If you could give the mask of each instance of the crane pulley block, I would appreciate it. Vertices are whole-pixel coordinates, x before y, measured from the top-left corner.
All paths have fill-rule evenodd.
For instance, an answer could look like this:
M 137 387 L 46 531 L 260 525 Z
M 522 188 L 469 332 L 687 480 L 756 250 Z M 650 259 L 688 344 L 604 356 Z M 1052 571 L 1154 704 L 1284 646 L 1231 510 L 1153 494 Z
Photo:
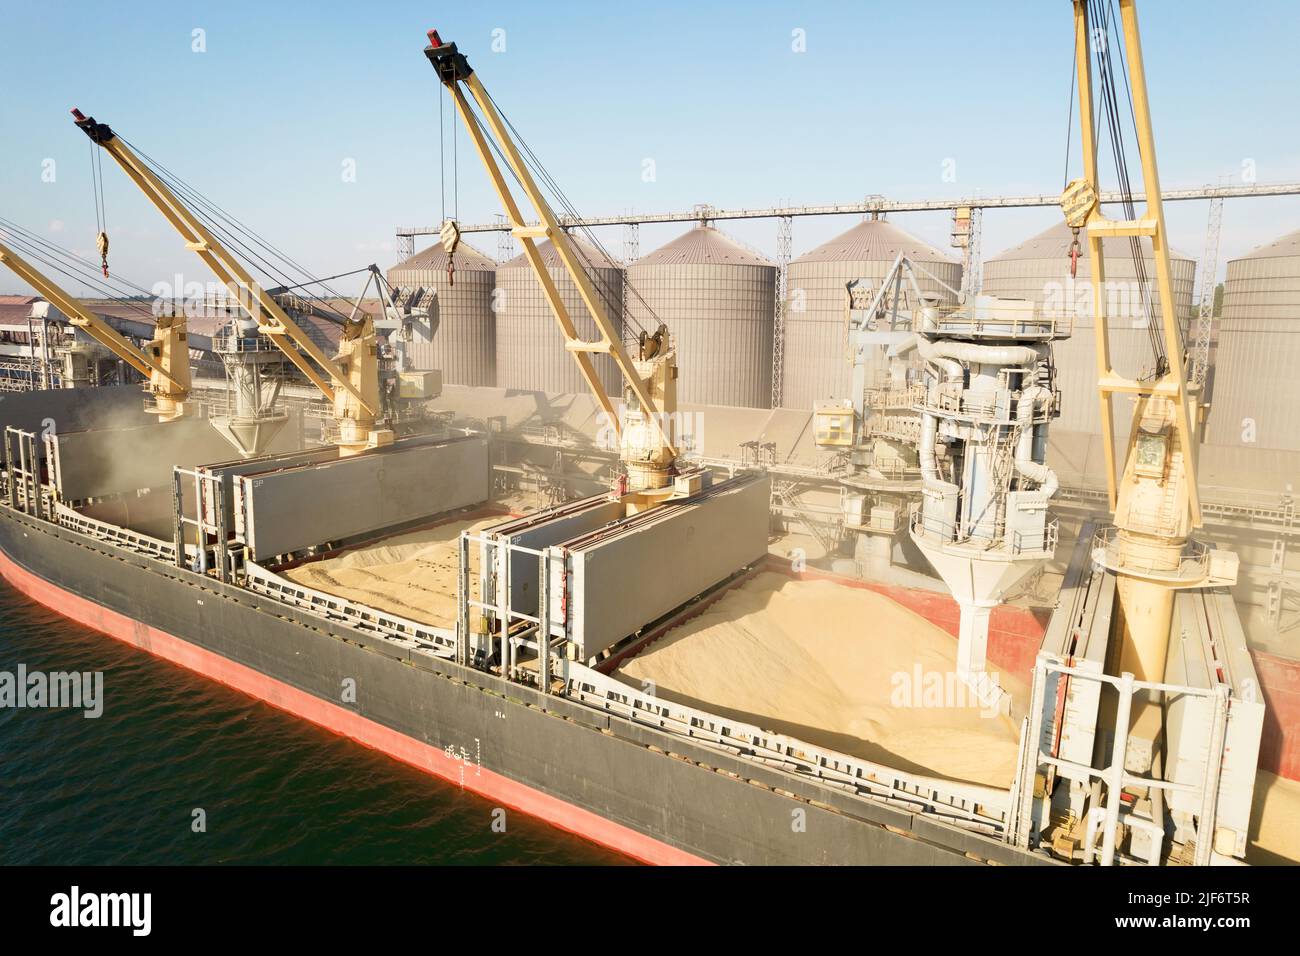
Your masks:
M 100 231 L 96 238 L 96 245 L 101 257 L 102 271 L 105 278 L 109 277 L 108 257 L 109 245 L 109 238 L 106 232 Z
M 449 285 L 454 285 L 454 256 L 460 240 L 461 234 L 457 223 L 452 219 L 446 219 L 443 224 L 440 231 L 440 238 L 441 244 L 448 255 L 447 272 Z
M 1072 181 L 1063 192 L 1060 201 L 1068 225 L 1076 230 L 1085 226 L 1089 217 L 1098 203 L 1098 197 L 1095 187 L 1085 178 L 1079 178 Z
M 439 36 L 437 30 L 429 30 L 427 34 L 430 44 L 424 51 L 426 56 L 434 67 L 441 81 L 445 84 L 450 85 L 468 78 L 473 72 L 465 56 L 458 51 L 455 43 L 444 43 Z
M 75 125 L 88 135 L 93 142 L 101 145 L 112 140 L 115 134 L 108 125 L 96 122 L 93 117 L 87 117 L 78 109 L 74 108 L 70 111 L 74 119 Z

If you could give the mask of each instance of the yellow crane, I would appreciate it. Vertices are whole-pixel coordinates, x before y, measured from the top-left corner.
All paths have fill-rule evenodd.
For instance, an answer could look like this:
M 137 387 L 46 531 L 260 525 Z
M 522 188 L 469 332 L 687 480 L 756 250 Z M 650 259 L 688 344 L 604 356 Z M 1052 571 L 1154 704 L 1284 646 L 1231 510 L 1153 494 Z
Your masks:
M 143 350 L 119 333 L 103 318 L 84 306 L 6 245 L 0 241 L 0 261 L 63 313 L 70 323 L 134 368 L 148 380 L 149 410 L 157 414 L 160 421 L 173 421 L 192 413 L 192 407 L 188 400 L 191 387 L 191 373 L 187 340 L 187 324 L 184 315 L 157 315 L 154 337 Z
M 365 313 L 361 319 L 345 321 L 337 355 L 328 357 L 297 323 L 293 321 L 279 303 L 216 238 L 196 213 L 109 127 L 73 109 L 74 122 L 97 145 L 104 149 L 180 234 L 187 248 L 196 253 L 257 324 L 258 331 L 267 336 L 333 405 L 333 416 L 339 430 L 337 443 L 343 456 L 393 442 L 393 432 L 380 424 L 381 414 L 378 345 L 372 317 Z
M 1117 88 L 1111 71 L 1115 52 L 1105 3 L 1073 0 L 1083 175 L 1066 186 L 1061 202 L 1069 227 L 1086 237 L 1093 288 L 1098 380 L 1109 499 L 1115 526 L 1100 533 L 1092 557 L 1116 574 L 1122 615 L 1121 672 L 1131 672 L 1139 680 L 1163 682 L 1175 590 L 1232 584 L 1237 578 L 1236 554 L 1208 548 L 1190 537 L 1203 524 L 1196 477 L 1195 393 L 1188 384 L 1182 351 L 1135 0 L 1118 0 L 1127 84 Z M 1110 353 L 1103 238 L 1134 237 L 1135 257 L 1142 237 L 1149 240 L 1154 261 L 1160 320 L 1156 367 L 1149 379 L 1129 379 L 1115 372 Z M 1130 93 L 1145 194 L 1145 210 L 1126 203 L 1124 220 L 1106 217 L 1099 205 L 1097 122 L 1092 65 L 1095 43 L 1100 64 L 1103 104 L 1124 192 L 1128 191 L 1117 105 Z M 1115 398 L 1130 395 L 1136 403 L 1122 471 L 1117 471 L 1112 420 Z
M 629 512 L 651 507 L 682 492 L 675 489 L 678 452 L 676 447 L 677 383 L 676 354 L 665 327 L 641 335 L 635 359 L 624 346 L 607 307 L 588 274 L 575 247 L 548 203 L 490 95 L 454 43 L 443 43 L 436 30 L 430 30 L 425 53 L 451 97 L 510 220 L 512 234 L 520 243 L 555 317 L 569 351 L 619 439 L 620 457 L 626 478 L 626 500 Z M 538 250 L 539 241 L 550 240 L 600 333 L 596 341 L 583 340 Z M 592 356 L 598 354 L 611 355 L 624 381 L 627 410 L 621 419 L 599 378 Z M 493 151 L 499 150 L 539 222 L 529 225 Z M 452 252 L 459 234 L 450 220 L 443 227 L 443 244 Z

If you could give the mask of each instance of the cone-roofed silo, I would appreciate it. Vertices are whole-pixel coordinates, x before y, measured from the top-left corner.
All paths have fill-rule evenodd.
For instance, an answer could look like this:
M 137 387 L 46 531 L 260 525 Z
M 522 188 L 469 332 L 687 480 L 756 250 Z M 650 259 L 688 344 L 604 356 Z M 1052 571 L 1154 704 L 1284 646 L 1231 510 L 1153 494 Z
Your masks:
M 765 408 L 771 405 L 772 341 L 778 268 L 769 260 L 748 249 L 711 226 L 701 224 L 627 267 L 627 307 L 631 323 L 653 333 L 656 319 L 665 323 L 672 333 L 677 352 L 679 400 L 686 403 Z
M 982 293 L 993 296 L 1029 299 L 1047 311 L 1070 315 L 1074 324 L 1071 338 L 1054 342 L 1058 387 L 1061 392 L 1061 415 L 1052 428 L 1100 434 L 1100 406 L 1098 397 L 1093 293 L 1086 235 L 1080 231 L 1080 254 L 1075 278 L 1070 277 L 1070 250 L 1074 236 L 1064 220 L 984 263 Z M 1152 317 L 1146 318 L 1130 241 L 1126 238 L 1107 238 L 1103 245 L 1112 363 L 1117 372 L 1130 378 L 1149 373 L 1155 365 L 1149 322 L 1159 331 L 1160 317 L 1155 265 L 1148 238 L 1141 239 Z M 1187 328 L 1193 313 L 1192 299 L 1197 262 L 1171 249 L 1171 267 L 1176 307 L 1182 327 Z M 1118 434 L 1127 434 L 1128 403 L 1116 402 Z
M 496 317 L 496 385 L 501 388 L 540 391 L 550 394 L 586 393 L 590 390 L 572 354 L 566 349 L 563 337 L 547 299 L 524 253 L 497 268 L 498 295 Z M 587 267 L 587 271 L 613 325 L 621 335 L 622 323 L 623 269 L 610 263 L 602 252 L 573 236 L 569 240 Z M 599 339 L 596 325 L 553 244 L 549 240 L 538 244 L 542 261 L 583 340 Z M 592 359 L 608 395 L 621 393 L 621 377 L 611 356 L 592 353 Z
M 454 277 L 450 282 L 447 273 L 448 256 L 441 244 L 434 244 L 388 270 L 387 279 L 391 286 L 413 293 L 419 289 L 436 290 L 437 295 L 431 306 L 431 318 L 436 316 L 438 328 L 430 340 L 428 326 L 417 324 L 407 351 L 416 370 L 441 370 L 444 382 L 457 385 L 488 386 L 495 384 L 495 319 L 492 308 L 497 263 L 462 240 L 453 257 Z
M 1207 440 L 1212 444 L 1300 450 L 1300 427 L 1296 427 L 1296 409 L 1300 407 L 1300 230 L 1259 247 L 1227 265 L 1217 350 L 1212 370 L 1213 388 L 1207 427 Z
M 853 373 L 847 355 L 846 284 L 862 278 L 875 285 L 882 281 L 900 252 L 933 274 L 943 285 L 922 275 L 917 278 L 923 292 L 936 294 L 941 304 L 956 304 L 955 296 L 942 286 L 960 289 L 962 269 L 960 262 L 883 218 L 870 218 L 792 261 L 787 272 L 781 405 L 788 408 L 811 409 L 817 399 L 848 398 Z

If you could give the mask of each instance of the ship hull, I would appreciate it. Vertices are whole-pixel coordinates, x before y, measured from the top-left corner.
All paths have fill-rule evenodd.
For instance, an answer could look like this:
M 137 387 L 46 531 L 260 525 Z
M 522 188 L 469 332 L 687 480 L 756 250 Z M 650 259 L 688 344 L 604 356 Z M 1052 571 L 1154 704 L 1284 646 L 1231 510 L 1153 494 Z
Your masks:
M 16 589 L 70 619 L 399 759 L 502 806 L 524 813 L 646 863 L 875 864 L 933 865 L 980 862 L 1029 863 L 1042 861 L 994 840 L 758 764 L 449 662 L 409 653 L 385 640 L 0 506 L 0 574 Z

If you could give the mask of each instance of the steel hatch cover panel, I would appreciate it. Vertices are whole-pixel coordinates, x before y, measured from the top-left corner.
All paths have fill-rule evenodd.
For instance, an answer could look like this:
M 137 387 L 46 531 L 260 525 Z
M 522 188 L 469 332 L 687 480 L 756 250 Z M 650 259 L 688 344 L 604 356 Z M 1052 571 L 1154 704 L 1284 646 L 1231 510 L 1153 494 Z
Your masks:
M 664 506 L 657 519 L 628 530 L 616 530 L 608 537 L 569 552 L 572 570 L 572 632 L 581 659 L 588 659 L 766 555 L 769 523 L 770 479 L 766 476 L 745 476 L 715 485 L 713 493 L 689 504 Z

